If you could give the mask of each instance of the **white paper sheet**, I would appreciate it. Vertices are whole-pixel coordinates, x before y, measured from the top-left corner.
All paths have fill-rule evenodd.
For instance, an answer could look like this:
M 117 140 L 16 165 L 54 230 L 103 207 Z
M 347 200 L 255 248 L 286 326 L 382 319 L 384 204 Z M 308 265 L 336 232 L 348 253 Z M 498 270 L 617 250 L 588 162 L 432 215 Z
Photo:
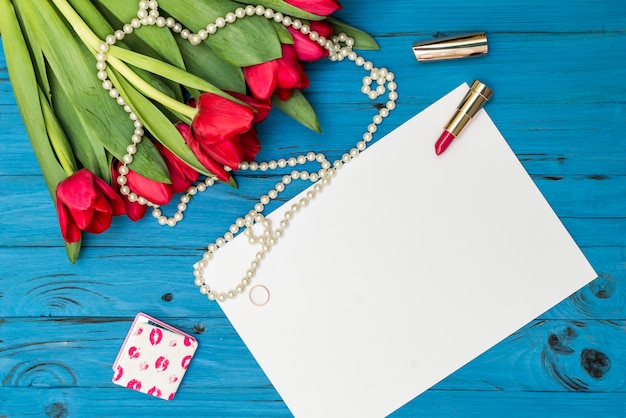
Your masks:
M 254 306 L 246 294 L 220 305 L 295 417 L 382 417 L 392 412 L 594 279 L 595 273 L 483 109 L 445 153 L 436 157 L 433 146 L 442 128 L 468 88 L 462 85 L 379 141 L 340 171 L 331 184 L 293 219 L 284 237 L 268 254 L 252 283 L 266 286 L 271 297 L 265 307 Z M 250 246 L 242 234 L 218 252 L 205 272 L 206 282 L 217 290 L 229 290 L 239 281 L 258 247 Z M 290 202 L 268 216 L 276 226 Z

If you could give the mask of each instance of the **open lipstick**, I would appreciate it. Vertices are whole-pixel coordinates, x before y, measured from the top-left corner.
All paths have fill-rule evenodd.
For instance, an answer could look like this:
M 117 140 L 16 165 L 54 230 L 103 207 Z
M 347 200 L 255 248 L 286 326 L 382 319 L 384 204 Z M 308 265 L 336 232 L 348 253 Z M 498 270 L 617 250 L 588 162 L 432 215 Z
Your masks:
M 491 89 L 480 81 L 476 80 L 472 84 L 467 94 L 458 106 L 455 113 L 445 126 L 443 132 L 435 144 L 435 151 L 437 155 L 441 154 L 447 149 L 454 139 L 456 139 L 476 114 L 486 103 L 491 98 L 493 93 Z

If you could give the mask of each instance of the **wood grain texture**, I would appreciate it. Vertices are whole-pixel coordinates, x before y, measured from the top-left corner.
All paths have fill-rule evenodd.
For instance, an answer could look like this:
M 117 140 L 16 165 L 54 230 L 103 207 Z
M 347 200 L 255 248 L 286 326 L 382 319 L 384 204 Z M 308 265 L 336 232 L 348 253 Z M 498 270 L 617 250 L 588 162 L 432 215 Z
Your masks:
M 361 54 L 396 73 L 400 97 L 397 110 L 381 125 L 379 138 L 458 85 L 479 78 L 496 92 L 487 110 L 528 172 L 598 273 L 598 278 L 396 412 L 393 417 L 489 417 L 493 416 L 626 417 L 626 147 L 622 138 L 626 127 L 626 4 L 622 0 L 588 1 L 400 0 L 384 4 L 368 0 L 345 0 L 338 17 L 375 35 L 382 49 Z M 289 411 L 216 304 L 206 302 L 192 282 L 191 265 L 202 255 L 202 249 L 236 218 L 247 211 L 257 197 L 280 179 L 278 174 L 247 173 L 238 177 L 238 191 L 223 186 L 195 198 L 183 222 L 175 228 L 161 228 L 150 218 L 134 223 L 120 217 L 105 234 L 85 237 L 81 258 L 73 267 L 66 259 L 53 207 L 13 98 L 4 55 L 0 47 L 0 329 L 0 417 L 182 416 L 289 417 Z M 324 134 L 310 133 L 276 111 L 259 129 L 264 146 L 260 158 L 271 158 L 315 150 L 336 158 L 359 138 L 375 107 L 358 92 L 363 72 L 352 65 L 322 62 L 306 65 L 312 84 L 306 93 L 317 112 Z M 113 386 L 111 365 L 136 312 L 146 312 L 195 335 L 201 345 L 174 402 L 165 402 Z M 414 41 L 474 31 L 487 31 L 491 51 L 484 57 L 459 61 L 416 63 L 410 48 Z M 283 199 L 297 193 L 293 188 Z

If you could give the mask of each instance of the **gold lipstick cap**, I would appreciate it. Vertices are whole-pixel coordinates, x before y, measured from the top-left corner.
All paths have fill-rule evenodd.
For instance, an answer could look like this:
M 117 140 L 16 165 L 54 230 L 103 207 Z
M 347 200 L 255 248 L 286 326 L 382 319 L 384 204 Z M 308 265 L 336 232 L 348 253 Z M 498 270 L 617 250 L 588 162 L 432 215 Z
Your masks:
M 488 47 L 486 34 L 484 33 L 474 33 L 457 36 L 453 36 L 440 38 L 414 43 L 412 48 L 416 58 L 420 62 L 462 58 L 486 54 L 488 51 Z

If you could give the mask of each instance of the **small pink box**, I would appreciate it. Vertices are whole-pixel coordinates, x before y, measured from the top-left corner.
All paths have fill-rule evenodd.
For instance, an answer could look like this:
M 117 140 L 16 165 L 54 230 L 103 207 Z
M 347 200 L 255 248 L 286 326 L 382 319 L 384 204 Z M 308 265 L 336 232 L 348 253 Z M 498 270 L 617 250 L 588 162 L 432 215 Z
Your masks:
M 132 325 L 113 365 L 114 376 L 112 380 L 115 384 L 166 400 L 173 399 L 194 354 L 198 345 L 195 338 L 144 313 L 138 313 Z

